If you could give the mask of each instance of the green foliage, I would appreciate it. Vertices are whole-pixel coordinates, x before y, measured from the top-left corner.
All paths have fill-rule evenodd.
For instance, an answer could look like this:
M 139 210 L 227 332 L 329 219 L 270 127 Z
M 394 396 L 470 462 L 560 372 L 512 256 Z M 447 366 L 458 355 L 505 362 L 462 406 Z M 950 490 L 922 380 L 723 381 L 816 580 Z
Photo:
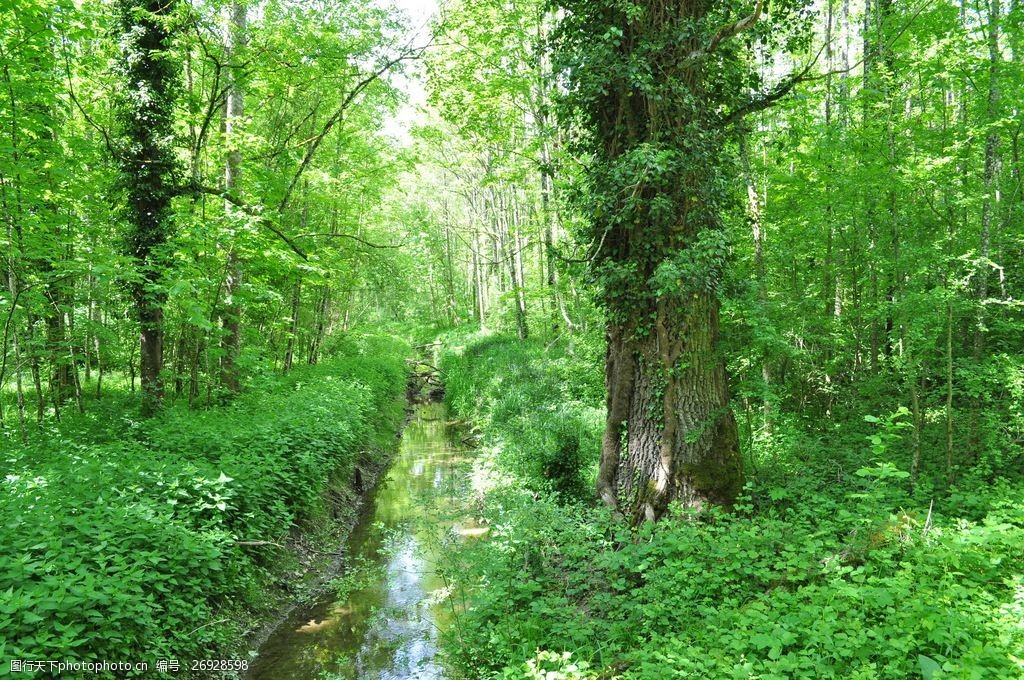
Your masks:
M 451 637 L 452 652 L 462 667 L 508 674 L 542 650 L 572 652 L 572 658 L 600 670 L 617 669 L 627 678 L 661 678 L 667 675 L 712 677 L 905 678 L 918 674 L 918 654 L 933 659 L 952 677 L 1013 677 L 1021 671 L 1018 659 L 1024 640 L 1015 618 L 1021 613 L 1021 583 L 1014 565 L 1024 556 L 1024 534 L 1016 486 L 1004 498 L 1016 508 L 994 508 L 977 523 L 934 516 L 930 526 L 920 514 L 902 513 L 864 525 L 860 520 L 885 511 L 871 504 L 838 511 L 834 500 L 819 496 L 797 509 L 766 502 L 755 516 L 676 516 L 633 536 L 600 512 L 570 512 L 541 498 L 495 496 L 490 542 L 466 551 L 460 564 L 469 581 L 482 584 Z
M 152 0 L 14 1 L 0 7 L 0 117 L 5 132 L 0 137 L 0 279 L 0 432 L 13 425 L 24 440 L 33 438 L 33 422 L 44 428 L 89 405 L 87 396 L 138 376 L 140 322 L 152 334 L 146 346 L 162 344 L 163 366 L 151 365 L 144 382 L 163 381 L 169 399 L 188 399 L 191 404 L 221 402 L 241 383 L 285 361 L 316 363 L 330 329 L 397 314 L 415 294 L 412 286 L 382 305 L 380 289 L 396 290 L 416 270 L 411 258 L 390 247 L 396 229 L 403 229 L 402 212 L 385 200 L 410 160 L 381 129 L 401 99 L 386 77 L 402 68 L 403 22 L 389 7 L 332 1 L 314 6 L 290 2 L 214 2 L 201 5 Z M 261 105 L 245 107 L 244 116 L 227 115 L 227 90 Z M 226 11 L 240 12 L 245 28 L 224 32 Z M 233 342 L 233 319 L 241 322 L 239 347 Z M 226 185 L 225 164 L 233 157 L 232 181 Z
M 636 2 L 569 0 L 555 33 L 553 55 L 556 71 L 565 79 L 566 88 L 555 101 L 574 153 L 587 161 L 576 208 L 586 217 L 579 240 L 593 244 L 594 280 L 613 319 L 639 318 L 628 331 L 649 331 L 648 315 L 658 299 L 670 293 L 681 297 L 692 291 L 716 291 L 721 283 L 727 239 L 718 231 L 734 200 L 727 175 L 735 172 L 724 142 L 753 100 L 749 94 L 763 89 L 761 73 L 748 65 L 748 41 L 721 41 L 721 28 L 752 11 L 759 20 L 761 3 L 736 3 Z M 797 43 L 808 34 L 808 23 L 801 15 L 806 3 L 799 0 L 775 3 L 769 16 L 749 26 L 762 46 L 789 41 Z
M 658 523 L 631 530 L 605 510 L 572 503 L 541 482 L 539 461 L 555 452 L 530 449 L 531 461 L 508 455 L 523 440 L 554 447 L 530 431 L 534 420 L 553 430 L 541 391 L 531 389 L 564 360 L 561 350 L 494 336 L 450 341 L 466 344 L 444 356 L 450 404 L 482 429 L 484 442 L 499 448 L 494 462 L 505 479 L 488 493 L 483 513 L 490 526 L 489 540 L 463 545 L 445 568 L 465 589 L 464 609 L 445 636 L 446 648 L 455 665 L 471 677 L 638 678 L 690 677 L 801 678 L 1015 677 L 1022 672 L 1024 589 L 1018 567 L 1024 557 L 1024 508 L 1020 481 L 973 485 L 942 496 L 920 485 L 911 493 L 906 483 L 908 473 L 880 457 L 893 456 L 907 426 L 905 409 L 863 419 L 872 429 L 822 442 L 802 437 L 777 437 L 770 466 L 764 459 L 731 513 L 674 511 Z M 599 363 L 574 364 L 576 383 L 596 383 Z M 544 389 L 556 394 L 566 386 L 544 382 Z
M 468 320 L 499 334 L 451 332 L 441 361 L 452 411 L 472 423 L 485 446 L 477 472 L 491 483 L 482 505 L 492 538 L 462 546 L 447 567 L 468 605 L 447 635 L 453 661 L 470 677 L 1016 677 L 1022 675 L 1024 410 L 1024 245 L 1022 4 L 772 1 L 755 23 L 719 40 L 720 33 L 762 3 L 490 0 L 447 2 L 424 60 L 429 98 L 406 150 L 388 131 L 401 104 L 403 24 L 387 6 L 350 2 L 170 3 L 151 0 L 7 0 L 0 10 L 0 491 L 0 657 L 100 658 L 201 655 L 231 637 L 230 625 L 202 625 L 253 603 L 276 559 L 270 546 L 237 546 L 236 541 L 274 541 L 323 521 L 330 490 L 346 482 L 365 451 L 389 446 L 409 348 L 388 338 L 330 333 L 368 320 L 429 345 L 440 330 Z M 588 504 L 604 423 L 604 324 L 634 317 L 635 339 L 650 339 L 658 305 L 686 307 L 692 293 L 721 302 L 721 345 L 750 481 L 730 514 L 678 512 L 634 534 Z M 132 293 L 160 306 L 169 410 L 149 423 L 136 417 L 139 328 Z M 236 366 L 250 391 L 229 404 L 222 375 L 232 308 L 243 320 Z M 228 5 L 249 9 L 244 43 L 224 39 Z M 226 123 L 227 86 L 245 93 L 246 115 Z M 225 206 L 225 158 L 235 151 L 242 171 Z M 692 320 L 675 317 L 664 328 L 671 337 Z
M 869 442 L 872 453 L 878 456 L 883 456 L 891 445 L 902 440 L 901 431 L 913 426 L 903 419 L 911 414 L 906 407 L 902 406 L 895 411 L 881 419 L 870 414 L 864 417 L 865 422 L 874 424 L 878 427 L 878 431 L 867 438 Z
M 180 406 L 142 424 L 129 421 L 116 440 L 105 433 L 93 437 L 102 443 L 55 437 L 43 447 L 4 448 L 4 501 L 0 511 L 0 654 L 7 658 L 71 659 L 84 661 L 155 658 L 207 658 L 239 633 L 240 624 L 219 622 L 218 612 L 240 612 L 257 593 L 256 587 L 274 555 L 265 548 L 238 546 L 237 541 L 282 541 L 294 527 L 324 521 L 328 486 L 348 484 L 354 465 L 382 452 L 402 415 L 407 345 L 391 338 L 368 336 L 346 340 L 346 351 L 320 365 L 271 379 L 230 406 L 197 413 Z
M 473 336 L 452 341 L 467 343 L 460 351 L 447 351 L 442 357 L 441 367 L 445 375 L 446 400 L 452 411 L 483 431 L 485 444 L 496 448 L 501 465 L 516 476 L 529 489 L 542 492 L 555 492 L 567 498 L 584 497 L 589 493 L 591 473 L 599 451 L 604 419 L 600 406 L 602 389 L 592 368 L 597 357 L 597 345 L 582 338 L 572 351 L 559 345 L 546 349 L 540 341 L 520 341 L 512 337 L 496 336 Z

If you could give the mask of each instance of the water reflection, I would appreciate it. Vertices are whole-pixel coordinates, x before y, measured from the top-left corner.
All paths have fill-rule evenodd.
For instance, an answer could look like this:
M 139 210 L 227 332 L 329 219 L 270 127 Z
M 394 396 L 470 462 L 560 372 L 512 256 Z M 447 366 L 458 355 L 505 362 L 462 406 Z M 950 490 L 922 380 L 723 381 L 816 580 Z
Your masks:
M 349 541 L 350 564 L 369 565 L 371 577 L 343 601 L 329 597 L 311 607 L 296 612 L 266 641 L 248 676 L 255 680 L 304 679 L 308 678 L 429 679 L 445 677 L 437 658 L 436 634 L 445 621 L 444 582 L 435 572 L 435 558 L 448 540 L 479 536 L 487 531 L 465 518 L 461 508 L 470 493 L 468 471 L 471 458 L 454 444 L 446 428 L 443 405 L 421 405 L 403 435 L 400 452 L 388 474 L 366 507 Z

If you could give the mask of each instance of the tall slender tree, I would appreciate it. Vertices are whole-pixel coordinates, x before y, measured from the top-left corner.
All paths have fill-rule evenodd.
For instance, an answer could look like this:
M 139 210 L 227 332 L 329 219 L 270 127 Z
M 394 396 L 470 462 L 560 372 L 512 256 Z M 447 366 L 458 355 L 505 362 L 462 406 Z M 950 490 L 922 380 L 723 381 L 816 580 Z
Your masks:
M 121 54 L 119 65 L 121 80 L 119 111 L 122 137 L 119 152 L 121 180 L 127 195 L 125 214 L 129 227 L 127 253 L 135 263 L 136 274 L 131 283 L 131 292 L 140 329 L 140 372 L 143 415 L 151 415 L 160 409 L 164 394 L 162 378 L 164 334 L 164 305 L 168 295 L 160 284 L 166 261 L 165 245 L 172 231 L 175 159 L 173 137 L 175 102 L 179 86 L 179 69 L 172 56 L 176 0 L 120 0 L 117 4 Z
M 245 95 L 243 82 L 242 53 L 246 43 L 247 5 L 243 0 L 233 0 L 226 10 L 225 48 L 230 62 L 227 74 L 228 84 L 224 116 L 224 125 L 228 148 L 225 166 L 224 190 L 238 200 L 241 184 L 242 160 L 240 127 L 244 116 Z M 242 310 L 239 295 L 243 274 L 238 245 L 229 243 L 226 248 L 228 256 L 225 292 L 226 303 L 222 321 L 224 336 L 222 345 L 221 376 L 223 386 L 233 394 L 242 390 L 237 361 L 241 346 L 241 336 Z M 225 211 L 229 216 L 237 211 L 230 200 L 225 200 Z

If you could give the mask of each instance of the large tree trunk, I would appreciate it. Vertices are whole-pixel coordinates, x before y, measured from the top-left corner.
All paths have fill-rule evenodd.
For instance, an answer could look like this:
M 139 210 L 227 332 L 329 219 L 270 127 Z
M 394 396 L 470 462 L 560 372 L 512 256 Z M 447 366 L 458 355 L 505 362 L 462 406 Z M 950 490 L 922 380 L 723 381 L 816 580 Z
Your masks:
M 165 392 L 161 373 L 163 365 L 163 307 L 166 297 L 153 295 L 138 295 L 136 299 L 140 328 L 140 371 L 142 402 L 142 412 L 144 416 L 153 415 L 161 407 Z
M 607 418 L 597 485 L 602 500 L 637 522 L 657 520 L 674 501 L 691 508 L 731 504 L 744 483 L 737 424 L 730 407 L 724 359 L 719 350 L 719 291 L 729 247 L 721 232 L 731 170 L 725 141 L 735 130 L 727 130 L 719 111 L 732 109 L 739 121 L 749 102 L 740 91 L 723 90 L 718 71 L 730 62 L 713 63 L 710 54 L 740 47 L 723 43 L 759 21 L 764 3 L 754 3 L 748 16 L 732 14 L 732 4 L 684 0 L 653 0 L 631 5 L 628 12 L 615 2 L 570 1 L 562 26 L 565 61 L 577 66 L 567 74 L 570 97 L 590 134 L 579 137 L 580 150 L 591 154 L 586 210 L 591 210 L 591 239 L 596 245 L 592 269 L 601 286 L 608 327 L 606 364 Z M 607 32 L 617 38 L 596 50 L 593 36 Z
M 51 367 L 48 380 L 52 398 L 55 404 L 62 405 L 73 395 L 73 381 L 70 362 L 67 351 L 69 340 L 63 317 L 63 310 L 65 302 L 63 287 L 51 283 L 46 284 L 44 295 L 48 304 L 44 315 L 45 327 L 46 351 Z M 49 276 L 53 276 L 52 263 L 46 263 L 40 268 Z
M 730 407 L 724 363 L 717 351 L 718 329 L 718 301 L 712 293 L 697 294 L 685 305 L 659 304 L 653 332 L 638 337 L 634 332 L 635 320 L 631 323 L 608 322 L 606 363 L 607 419 L 598 482 L 598 491 L 605 502 L 631 513 L 634 522 L 657 519 L 673 500 L 690 507 L 731 503 L 744 482 L 736 422 Z

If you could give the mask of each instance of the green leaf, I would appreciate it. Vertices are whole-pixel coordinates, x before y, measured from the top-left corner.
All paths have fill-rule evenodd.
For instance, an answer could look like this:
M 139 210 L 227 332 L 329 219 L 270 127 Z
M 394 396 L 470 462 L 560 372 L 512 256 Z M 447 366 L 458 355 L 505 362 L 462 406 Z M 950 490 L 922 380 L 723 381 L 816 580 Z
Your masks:
M 45 618 L 31 611 L 25 611 L 23 614 L 23 619 L 25 623 L 30 624 L 40 623 Z
M 918 658 L 923 680 L 931 680 L 937 672 L 941 671 L 941 665 L 933 659 L 924 655 L 919 655 Z

